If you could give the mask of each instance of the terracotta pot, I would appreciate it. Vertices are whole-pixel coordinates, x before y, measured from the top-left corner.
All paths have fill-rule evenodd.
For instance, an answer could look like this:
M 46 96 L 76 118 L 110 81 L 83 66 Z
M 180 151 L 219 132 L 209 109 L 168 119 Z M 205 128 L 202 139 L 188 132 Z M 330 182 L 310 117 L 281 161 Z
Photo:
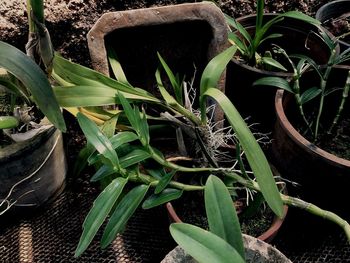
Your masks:
M 277 262 L 282 263 L 293 263 L 289 259 L 273 246 L 266 243 L 256 238 L 247 235 L 243 235 L 243 240 L 245 249 L 246 263 L 273 263 Z M 176 248 L 167 254 L 165 258 L 160 263 L 193 263 L 197 262 L 191 257 L 185 253 L 181 247 L 177 246 Z
M 0 191 L 0 202 L 7 197 L 12 202 L 16 201 L 15 205 L 9 211 L 16 213 L 23 213 L 28 212 L 42 205 L 55 196 L 59 191 L 63 189 L 67 168 L 66 159 L 63 144 L 62 133 L 53 126 L 47 130 L 37 135 L 31 139 L 23 142 L 10 145 L 0 149 L 0 180 L 1 184 Z
M 274 100 L 276 89 L 271 87 L 264 87 L 262 86 L 252 87 L 253 82 L 263 77 L 273 76 L 277 77 L 288 78 L 292 78 L 292 73 L 261 70 L 250 66 L 244 62 L 236 59 L 232 59 L 227 68 L 226 81 L 226 93 L 243 117 L 251 117 L 248 123 L 261 123 L 260 131 L 269 132 L 272 130 L 275 121 Z M 271 40 L 265 41 L 259 50 L 263 50 L 268 47 L 273 43 L 285 49 L 288 54 L 301 54 L 306 55 L 314 59 L 318 63 L 323 64 L 327 62 L 330 52 L 328 46 L 317 36 L 310 32 L 318 32 L 317 27 L 299 20 L 290 18 L 286 18 L 281 22 L 275 25 L 266 33 L 279 33 L 284 35 L 282 37 Z M 255 25 L 256 15 L 249 15 L 237 19 L 252 36 L 255 32 Z M 264 14 L 264 21 L 268 21 L 276 16 L 276 14 Z
M 343 15 L 349 13 L 350 11 L 350 0 L 337 0 L 328 3 L 324 5 L 321 8 L 320 7 L 316 13 L 316 19 L 317 19 L 324 24 L 329 21 L 333 19 L 337 19 Z M 341 40 L 339 41 L 341 50 L 345 50 L 349 48 L 350 48 L 350 43 Z
M 156 95 L 160 95 L 154 75 L 160 63 L 157 56 L 158 51 L 175 74 L 179 72 L 180 76 L 185 75 L 188 79 L 195 75 L 194 88 L 199 87 L 200 76 L 208 62 L 227 47 L 227 25 L 223 14 L 219 8 L 212 3 L 202 2 L 173 5 L 107 13 L 100 18 L 89 32 L 87 37 L 89 49 L 94 69 L 110 76 L 106 50 L 106 46 L 111 46 L 115 51 L 129 81 L 133 85 L 147 90 Z M 224 92 L 225 84 L 225 73 L 219 83 L 219 88 Z M 220 116 L 216 119 L 221 119 L 223 115 L 219 109 Z
M 271 242 L 273 239 L 277 234 L 283 223 L 288 212 L 288 206 L 285 205 L 283 208 L 283 216 L 284 217 L 280 218 L 276 216 L 274 217 L 270 227 L 263 233 L 259 236 L 257 238 L 265 242 Z M 170 201 L 166 205 L 167 212 L 171 222 L 179 223 L 183 222 L 177 213 L 174 207 Z M 273 171 L 276 176 L 277 172 L 275 168 L 273 168 Z
M 293 97 L 280 89 L 276 94 L 275 103 L 277 118 L 273 136 L 272 152 L 274 163 L 283 176 L 301 185 L 296 188 L 289 189 L 289 192 L 293 195 L 301 196 L 305 201 L 309 201 L 326 209 L 337 212 L 346 217 L 350 211 L 345 212 L 344 205 L 349 198 L 349 193 L 348 188 L 350 184 L 350 161 L 345 159 L 340 158 L 323 150 L 307 140 L 294 128 L 290 121 L 295 111 L 291 105 L 295 106 Z

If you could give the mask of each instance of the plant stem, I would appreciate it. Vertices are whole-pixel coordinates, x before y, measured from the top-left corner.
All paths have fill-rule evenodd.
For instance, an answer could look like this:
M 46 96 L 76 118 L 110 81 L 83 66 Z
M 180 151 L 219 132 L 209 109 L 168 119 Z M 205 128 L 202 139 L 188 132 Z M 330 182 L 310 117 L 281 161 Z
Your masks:
M 342 112 L 346 101 L 348 97 L 350 86 L 350 70 L 349 70 L 345 86 L 343 90 L 342 99 L 340 104 L 336 115 L 332 123 L 332 124 L 327 133 L 330 135 L 333 129 L 337 124 Z
M 289 206 L 298 208 L 320 217 L 332 222 L 336 224 L 342 228 L 349 242 L 350 242 L 350 226 L 348 222 L 340 217 L 334 213 L 320 208 L 313 204 L 309 203 L 297 198 L 295 198 L 281 194 L 282 199 L 285 204 Z
M 36 18 L 40 23 L 44 23 L 44 11 L 43 0 L 27 0 L 27 12 L 29 28 L 29 32 L 32 33 L 36 32 L 36 27 L 34 22 L 32 18 L 32 11 Z
M 333 65 L 334 60 L 336 56 L 336 51 L 334 47 L 331 51 L 331 53 L 330 57 L 328 61 L 327 67 L 325 72 L 321 79 L 320 87 L 321 89 L 321 95 L 318 112 L 316 120 L 316 122 L 314 134 L 314 141 L 316 141 L 318 134 L 320 119 L 323 111 L 323 107 L 325 95 L 327 81 Z

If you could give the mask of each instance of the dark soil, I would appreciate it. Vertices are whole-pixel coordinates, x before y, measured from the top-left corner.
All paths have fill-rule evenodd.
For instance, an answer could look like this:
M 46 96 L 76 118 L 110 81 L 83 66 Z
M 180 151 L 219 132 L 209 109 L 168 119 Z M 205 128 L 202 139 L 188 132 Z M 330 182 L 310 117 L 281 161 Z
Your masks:
M 347 115 L 340 121 L 336 129 L 331 136 L 324 136 L 321 141 L 319 147 L 320 147 L 326 151 L 344 159 L 350 160 L 350 116 Z
M 197 1 L 173 0 L 137 0 L 133 1 L 125 0 L 103 0 L 99 1 L 87 0 L 45 0 L 45 7 L 46 24 L 50 32 L 54 48 L 65 57 L 85 65 L 90 65 L 90 61 L 86 38 L 86 34 L 101 15 L 106 12 L 126 10 L 132 9 L 183 3 Z M 14 45 L 23 50 L 27 39 L 27 25 L 25 1 L 21 0 L 1 0 L 0 7 L 0 40 L 7 42 Z M 313 16 L 317 9 L 323 4 L 329 2 L 329 0 L 278 0 L 274 1 L 266 1 L 266 12 L 281 12 L 291 10 L 298 10 Z M 254 13 L 256 0 L 220 0 L 216 2 L 224 12 L 231 16 L 236 17 Z

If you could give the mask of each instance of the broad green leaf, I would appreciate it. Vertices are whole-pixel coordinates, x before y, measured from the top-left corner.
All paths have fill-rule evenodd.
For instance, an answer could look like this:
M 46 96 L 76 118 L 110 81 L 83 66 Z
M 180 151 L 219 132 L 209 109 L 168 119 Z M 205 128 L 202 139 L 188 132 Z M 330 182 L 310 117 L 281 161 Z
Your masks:
M 107 47 L 107 54 L 111 68 L 112 68 L 113 73 L 117 80 L 123 83 L 131 86 L 127 79 L 122 67 L 119 61 L 118 60 L 117 55 L 115 51 L 112 47 L 108 46 Z
M 311 24 L 318 26 L 321 26 L 321 22 L 318 20 L 305 14 L 298 11 L 290 11 L 283 13 L 278 16 L 287 17 L 288 17 L 304 21 Z
M 211 175 L 208 179 L 206 183 L 204 193 L 206 213 L 207 215 L 209 227 L 210 232 L 220 237 L 230 244 L 241 256 L 244 260 L 245 257 L 242 234 L 238 217 L 236 211 L 235 211 L 233 202 L 227 189 L 224 183 L 217 177 Z
M 88 141 L 95 147 L 98 152 L 111 162 L 111 164 L 115 167 L 119 167 L 118 158 L 118 157 L 110 142 L 107 137 L 103 134 L 96 124 L 84 115 L 83 114 L 79 112 L 77 115 L 78 122 Z
M 256 140 L 239 113 L 227 97 L 219 89 L 209 88 L 203 96 L 209 96 L 216 100 L 218 104 L 224 112 L 240 143 L 245 153 L 248 162 L 253 172 L 262 193 L 268 204 L 275 214 L 281 218 L 283 215 L 283 205 L 280 194 L 277 187 L 267 160 L 264 154 Z
M 22 82 L 22 83 L 31 93 L 35 102 L 43 113 L 50 121 L 53 125 L 62 131 L 66 131 L 65 123 L 60 108 L 47 77 L 37 64 L 22 52 L 18 49 L 4 42 L 0 41 L 0 67 L 4 68 Z
M 12 116 L 0 116 L 0 130 L 3 129 L 9 129 L 17 127 L 19 124 L 19 123 L 18 119 Z
M 116 149 L 122 145 L 136 140 L 138 139 L 138 137 L 134 132 L 124 131 L 125 132 L 120 132 L 115 135 L 111 138 L 110 137 L 110 141 L 114 149 Z
M 101 247 L 106 248 L 116 237 L 119 232 L 124 228 L 128 221 L 140 204 L 144 198 L 149 188 L 149 185 L 139 185 L 128 192 L 118 204 L 113 213 L 104 231 L 103 236 L 101 240 Z
M 196 260 L 200 263 L 221 263 L 225 262 L 244 263 L 244 260 L 237 251 L 224 240 L 214 234 L 207 231 L 196 226 L 191 225 L 183 223 L 176 223 L 170 225 L 170 232 L 175 241 L 190 255 Z
M 113 88 L 101 85 L 94 86 L 66 86 L 68 87 L 57 86 L 53 88 L 55 94 L 59 103 L 63 107 L 79 107 L 96 106 L 115 105 L 118 101 L 116 98 L 117 93 L 119 94 L 123 94 L 125 98 L 135 100 L 145 101 L 149 101 L 148 97 L 131 94 L 132 93 L 119 92 L 114 89 Z
M 76 250 L 75 253 L 75 257 L 80 256 L 86 249 L 89 245 L 107 216 L 111 210 L 114 204 L 118 198 L 124 187 L 127 182 L 127 180 L 123 178 L 117 178 L 110 183 L 101 193 L 96 199 L 83 224 L 83 232 Z
M 316 87 L 311 87 L 313 88 L 308 89 L 304 92 L 303 93 L 300 98 L 301 102 L 302 105 L 320 95 L 322 91 L 320 88 Z
M 250 35 L 246 29 L 238 22 L 233 18 L 225 14 L 224 15 L 227 23 L 238 31 L 245 39 L 249 44 L 249 46 L 252 42 L 252 39 Z M 243 43 L 245 42 L 243 41 L 242 41 Z
M 167 186 L 175 174 L 176 172 L 176 170 L 173 170 L 169 173 L 162 173 L 164 174 L 159 181 L 158 184 L 155 189 L 154 193 L 157 194 L 161 193 Z
M 178 105 L 179 107 L 180 105 L 170 94 L 165 88 L 163 84 L 161 79 L 160 72 L 158 69 L 155 74 L 157 82 L 158 88 L 162 96 L 166 103 L 172 106 Z
M 270 57 L 262 57 L 261 60 L 263 63 L 279 69 L 283 71 L 287 71 L 287 69 L 280 63 L 276 60 Z
M 201 115 L 202 123 L 206 118 L 206 104 L 204 94 L 209 88 L 215 88 L 220 78 L 228 63 L 231 59 L 237 50 L 238 47 L 232 46 L 219 54 L 212 59 L 207 65 L 203 72 L 200 83 L 200 101 Z
M 106 86 L 122 92 L 130 94 L 140 98 L 145 98 L 145 100 L 150 101 L 158 102 L 160 101 L 151 94 L 144 90 L 136 88 L 106 76 L 98 72 L 65 59 L 59 55 L 55 54 L 54 61 L 54 71 L 52 75 L 56 80 L 56 76 L 57 77 L 67 82 L 80 86 L 91 86 L 89 85 L 83 85 L 80 83 L 91 83 L 93 88 L 94 85 L 101 86 Z
M 108 165 L 102 165 L 95 173 L 91 178 L 90 180 L 91 182 L 95 182 L 100 180 L 104 178 L 117 172 L 114 168 Z
M 137 164 L 151 157 L 151 156 L 147 151 L 140 149 L 136 149 L 124 156 L 120 157 L 120 165 L 122 168 L 126 168 L 135 164 Z
M 149 197 L 143 202 L 142 207 L 144 209 L 149 209 L 163 204 L 168 202 L 179 198 L 182 196 L 183 190 L 176 189 L 170 188 L 166 188 L 168 189 L 164 189 L 161 193 L 157 194 L 153 194 Z
M 177 79 L 172 71 L 160 54 L 157 51 L 157 54 L 162 66 L 164 69 L 168 77 L 173 88 L 176 99 L 179 104 L 183 105 L 183 94 L 182 87 L 181 83 L 178 83 Z
M 294 94 L 294 92 L 290 86 L 287 80 L 283 78 L 277 77 L 266 77 L 259 79 L 253 83 L 253 86 L 257 86 L 259 85 L 266 86 L 270 86 L 286 90 L 287 91 Z
M 233 32 L 231 32 L 228 34 L 228 38 L 231 42 L 231 44 L 235 44 L 238 48 L 241 53 L 243 54 L 247 53 L 247 48 L 244 42 L 242 42 L 240 38 Z
M 110 137 L 114 136 L 117 122 L 118 116 L 115 116 L 104 122 L 101 128 L 101 130 L 107 138 L 112 138 Z

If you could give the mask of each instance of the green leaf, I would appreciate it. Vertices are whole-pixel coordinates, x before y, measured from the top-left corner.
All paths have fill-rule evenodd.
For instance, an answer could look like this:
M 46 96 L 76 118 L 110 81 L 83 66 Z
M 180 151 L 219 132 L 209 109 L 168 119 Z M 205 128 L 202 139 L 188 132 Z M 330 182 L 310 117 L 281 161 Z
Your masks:
M 124 131 L 125 132 L 120 132 L 115 135 L 111 138 L 110 137 L 110 141 L 112 145 L 113 149 L 116 149 L 122 145 L 136 140 L 138 139 L 138 137 L 134 132 Z
M 97 106 L 114 105 L 118 102 L 116 98 L 117 93 L 119 94 L 123 94 L 125 98 L 135 100 L 146 101 L 150 101 L 148 97 L 144 96 L 136 95 L 129 93 L 123 92 L 119 92 L 113 88 L 106 86 L 96 84 L 95 86 L 69 86 L 65 87 L 59 86 L 53 88 L 55 94 L 59 103 L 63 107 L 78 107 Z
M 210 88 L 215 88 L 220 78 L 228 63 L 231 59 L 237 50 L 238 47 L 232 46 L 219 54 L 212 59 L 207 65 L 203 72 L 200 83 L 200 105 L 201 111 L 202 117 L 201 115 L 202 123 L 206 118 L 206 103 L 204 97 L 204 93 Z
M 230 32 L 228 35 L 228 39 L 236 45 L 241 53 L 244 54 L 248 52 L 245 43 L 241 41 L 241 40 L 234 32 Z
M 117 172 L 114 168 L 108 165 L 102 165 L 91 178 L 90 180 L 91 182 L 95 182 L 100 180 L 104 178 Z
M 3 129 L 9 129 L 17 127 L 19 124 L 19 123 L 18 119 L 12 116 L 0 116 L 0 130 Z
M 183 94 L 182 87 L 181 83 L 178 83 L 177 79 L 165 61 L 159 53 L 157 51 L 157 54 L 162 66 L 164 69 L 168 77 L 173 88 L 176 99 L 179 104 L 183 105 Z
M 161 193 L 157 194 L 153 194 L 149 197 L 143 202 L 142 207 L 144 209 L 149 209 L 163 204 L 173 200 L 177 199 L 181 197 L 183 193 L 183 190 L 176 189 L 170 188 L 166 188 L 168 189 L 164 189 Z
M 279 69 L 283 71 L 287 71 L 287 69 L 280 63 L 276 60 L 270 57 L 262 57 L 261 59 L 262 63 L 266 64 Z
M 136 149 L 124 156 L 120 157 L 120 165 L 122 168 L 126 168 L 135 164 L 139 164 L 138 163 L 151 157 L 151 156 L 147 151 L 140 149 Z
M 157 82 L 158 88 L 163 98 L 168 105 L 175 106 L 175 105 L 180 106 L 180 105 L 170 94 L 165 88 L 163 84 L 161 79 L 160 72 L 158 69 L 155 74 Z
M 112 138 L 110 137 L 114 136 L 117 122 L 118 116 L 117 114 L 116 116 L 115 116 L 104 122 L 101 128 L 101 130 L 107 138 Z
M 54 59 L 53 68 L 54 70 L 52 75 L 55 79 L 70 83 L 73 85 L 81 86 L 85 86 L 96 87 L 94 86 L 103 87 L 101 86 L 112 88 L 120 92 L 127 94 L 133 95 L 138 98 L 149 101 L 158 102 L 160 101 L 151 94 L 144 90 L 136 88 L 106 76 L 98 72 L 65 59 L 56 53 Z M 85 94 L 81 94 L 82 96 Z
M 80 256 L 86 249 L 89 245 L 96 234 L 98 230 L 107 216 L 111 210 L 114 204 L 118 198 L 124 187 L 127 182 L 127 180 L 123 178 L 117 178 L 110 183 L 101 193 L 96 199 L 83 224 L 83 232 L 76 250 L 75 253 L 75 257 Z
M 245 255 L 241 230 L 239 220 L 236 211 L 235 211 L 233 202 L 230 196 L 230 194 L 225 185 L 218 177 L 211 175 L 206 182 L 204 194 L 205 200 L 205 205 L 209 226 L 209 230 L 214 234 L 220 237 L 230 244 L 241 256 L 244 260 Z
M 117 55 L 115 51 L 112 47 L 108 46 L 107 47 L 107 53 L 108 59 L 114 75 L 118 81 L 127 85 L 131 86 L 126 77 L 122 67 L 119 61 L 118 60 Z
M 86 147 L 83 148 L 79 153 L 76 160 L 74 165 L 72 175 L 73 173 L 73 177 L 77 177 L 83 170 L 86 166 L 87 165 L 89 156 L 94 153 L 95 149 L 90 143 L 87 143 Z
M 320 95 L 322 91 L 320 88 L 316 87 L 311 87 L 313 88 L 308 89 L 304 92 L 303 93 L 300 98 L 301 102 L 302 105 Z
M 245 39 L 248 43 L 250 46 L 252 42 L 252 39 L 250 35 L 246 29 L 238 22 L 233 18 L 225 14 L 224 15 L 227 23 L 238 31 Z M 243 43 L 245 42 L 243 41 L 242 41 Z
M 144 198 L 149 188 L 149 185 L 139 185 L 127 193 L 124 197 L 118 204 L 105 229 L 101 241 L 101 248 L 105 248 L 115 239 L 117 235 L 125 226 L 130 218 L 133 214 Z
M 191 225 L 183 223 L 176 223 L 170 225 L 170 232 L 175 241 L 190 255 L 196 260 L 201 263 L 207 262 L 214 263 L 232 262 L 239 263 L 244 263 L 244 260 L 237 251 L 224 240 L 216 235 L 198 227 Z
M 279 16 L 292 18 L 304 21 L 311 24 L 318 26 L 321 26 L 321 22 L 318 20 L 305 14 L 298 11 L 289 11 L 284 13 L 283 13 L 279 15 Z
M 260 31 L 263 24 L 264 8 L 264 0 L 257 0 L 257 6 L 256 23 L 256 32 L 258 32 Z
M 97 151 L 110 161 L 113 166 L 118 167 L 119 167 L 118 158 L 118 157 L 110 142 L 107 137 L 103 134 L 96 124 L 87 117 L 81 113 L 79 112 L 77 115 L 77 119 L 82 130 L 88 141 L 95 147 Z
M 253 86 L 261 85 L 264 86 L 270 86 L 286 90 L 287 91 L 294 94 L 294 92 L 290 86 L 287 80 L 283 78 L 277 77 L 265 77 L 260 79 L 259 79 L 253 83 Z
M 174 170 L 169 173 L 163 173 L 165 172 L 161 173 L 164 174 L 159 181 L 158 184 L 155 189 L 155 194 L 158 194 L 164 190 L 167 186 L 175 174 L 176 172 L 176 170 Z
M 257 182 L 264 197 L 268 204 L 275 214 L 281 218 L 283 215 L 283 203 L 271 171 L 270 167 L 266 158 L 258 143 L 242 118 L 234 106 L 226 96 L 219 89 L 209 88 L 203 96 L 209 96 L 216 100 L 224 112 L 240 143 L 244 151 L 249 164 L 257 180 Z
M 0 41 L 0 67 L 4 68 L 22 82 L 22 83 L 31 93 L 35 102 L 43 113 L 50 121 L 53 125 L 62 131 L 66 131 L 65 123 L 60 108 L 47 77 L 37 64 L 22 52 L 18 49 L 4 42 Z
M 282 37 L 283 35 L 284 34 L 274 33 L 272 34 L 271 34 L 267 36 L 263 39 L 261 40 L 260 44 L 269 39 L 273 39 Z

